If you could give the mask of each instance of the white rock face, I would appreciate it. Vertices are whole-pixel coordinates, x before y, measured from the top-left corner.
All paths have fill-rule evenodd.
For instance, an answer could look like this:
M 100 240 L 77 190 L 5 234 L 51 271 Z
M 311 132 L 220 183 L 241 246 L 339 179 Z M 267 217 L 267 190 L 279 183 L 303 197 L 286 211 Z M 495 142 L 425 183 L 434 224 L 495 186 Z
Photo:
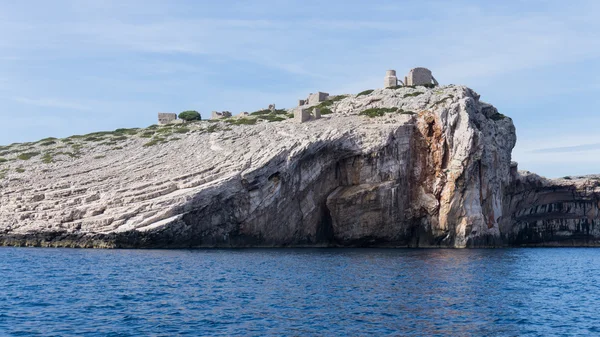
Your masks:
M 95 140 L 75 138 L 9 146 L 0 157 L 9 160 L 0 164 L 0 243 L 7 245 L 97 247 L 338 246 L 438 246 L 459 247 L 502 244 L 505 236 L 500 222 L 510 217 L 505 201 L 511 190 L 511 151 L 516 141 L 513 123 L 490 105 L 479 101 L 479 95 L 462 85 L 433 88 L 378 89 L 367 95 L 349 96 L 329 105 L 333 113 L 300 125 L 291 119 L 277 122 L 260 122 L 255 125 L 234 125 L 224 120 L 140 131 L 123 136 L 101 135 Z M 358 113 L 371 108 L 397 108 L 378 117 L 371 118 Z M 159 138 L 155 145 L 143 146 L 152 139 L 139 137 L 149 132 Z M 24 153 L 41 153 L 27 160 L 16 158 Z

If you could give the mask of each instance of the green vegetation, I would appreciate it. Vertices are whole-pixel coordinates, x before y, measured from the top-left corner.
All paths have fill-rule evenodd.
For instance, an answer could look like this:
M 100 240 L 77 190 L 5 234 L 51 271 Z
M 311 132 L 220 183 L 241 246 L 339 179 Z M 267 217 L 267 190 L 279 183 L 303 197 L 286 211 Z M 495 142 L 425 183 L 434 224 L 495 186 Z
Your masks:
M 14 170 L 18 173 L 22 173 L 25 172 L 25 169 L 24 169 L 20 167 L 18 168 L 17 168 Z
M 39 155 L 41 153 L 37 152 L 27 152 L 29 153 L 24 153 L 20 154 L 17 158 L 21 160 L 27 160 L 31 159 L 31 158 Z
M 173 130 L 174 133 L 183 134 L 187 133 L 191 130 L 189 128 L 185 128 L 181 127 L 183 128 L 177 128 Z
M 128 137 L 126 136 L 116 136 L 112 138 L 112 141 L 123 141 L 128 139 Z
M 357 94 L 357 97 L 365 95 L 369 95 L 370 94 L 375 90 L 371 89 L 370 90 L 366 90 L 361 92 Z
M 273 115 L 279 115 L 288 113 L 283 109 L 277 109 L 273 111 L 272 111 L 268 109 L 262 109 L 264 110 L 260 110 L 250 113 L 250 115 L 254 116 Z
M 171 133 L 173 131 L 171 127 L 172 126 L 164 126 L 166 127 L 162 127 L 156 130 L 156 133 Z
M 199 112 L 192 110 L 188 110 L 190 111 L 185 111 L 181 112 L 178 116 L 178 118 L 183 120 L 186 121 L 197 121 L 201 120 L 201 116 Z
M 53 155 L 57 156 L 62 155 L 68 156 L 72 158 L 76 158 L 80 157 L 75 153 L 71 152 L 58 152 Z
M 98 144 L 100 145 L 109 146 L 113 146 L 117 144 L 117 142 L 115 141 L 108 141 Z
M 256 124 L 257 120 L 256 118 L 238 118 L 234 119 L 228 120 L 226 122 L 232 125 L 252 125 Z M 209 132 L 213 132 L 215 131 L 210 131 L 206 130 Z M 261 118 L 264 118 L 264 116 L 261 116 Z
M 139 128 L 132 128 L 128 129 L 124 128 L 119 128 L 121 129 L 116 129 L 113 134 L 116 136 L 121 135 L 136 135 L 139 130 Z
M 43 157 L 42 155 L 42 162 L 47 164 L 52 163 L 53 163 L 53 157 L 51 153 L 45 153 Z
M 430 89 L 434 88 L 437 85 L 430 83 L 426 83 L 428 84 L 421 85 L 424 87 Z
M 7 159 L 0 157 L 0 163 L 3 163 L 9 161 Z
M 143 133 L 139 136 L 142 138 L 152 138 L 152 136 L 156 133 L 152 131 L 148 131 Z
M 101 159 L 107 157 L 104 155 L 97 155 L 99 156 L 95 156 L 94 159 Z
M 332 113 L 334 112 L 328 108 L 321 108 L 320 111 L 321 115 L 333 114 Z
M 264 115 L 260 116 L 261 121 L 262 120 L 266 120 L 269 122 L 275 122 L 282 121 L 288 119 L 285 117 L 279 116 L 272 114 L 268 114 L 270 115 Z M 256 123 L 256 120 L 255 121 Z
M 85 138 L 82 140 L 89 142 L 97 142 L 105 140 L 103 139 L 105 138 L 94 136 L 89 136 Z
M 373 108 L 367 109 L 359 113 L 359 115 L 362 115 L 370 117 L 370 118 L 379 117 L 383 116 L 385 113 L 389 113 L 398 112 L 399 108 L 393 107 L 395 108 Z
M 420 95 L 424 93 L 422 92 L 414 92 L 412 93 L 408 93 L 403 96 L 403 98 L 411 97 L 415 97 Z
M 211 133 L 219 131 L 219 125 L 215 124 L 211 125 L 209 125 L 206 130 L 209 133 Z
M 450 94 L 450 95 L 434 103 L 433 106 L 438 106 L 436 105 L 441 104 L 448 100 L 453 98 L 454 96 Z
M 495 113 L 497 114 L 492 115 L 490 118 L 495 121 L 497 121 L 507 118 L 506 116 L 500 113 Z
M 157 137 L 147 143 L 142 146 L 147 147 L 153 146 L 158 144 L 162 144 L 167 142 L 165 138 Z

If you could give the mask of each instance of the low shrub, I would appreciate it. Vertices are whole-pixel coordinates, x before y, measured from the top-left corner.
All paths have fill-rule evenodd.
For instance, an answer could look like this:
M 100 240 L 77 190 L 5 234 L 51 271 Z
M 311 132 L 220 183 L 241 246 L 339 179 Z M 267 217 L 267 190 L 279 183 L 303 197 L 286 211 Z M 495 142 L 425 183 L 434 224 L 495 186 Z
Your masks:
M 3 163 L 9 161 L 7 159 L 0 157 L 0 163 Z
M 403 96 L 403 98 L 411 97 L 415 97 L 420 95 L 424 93 L 422 92 L 414 92 L 412 93 L 408 93 Z
M 263 115 L 259 117 L 262 120 L 266 120 L 269 122 L 275 122 L 282 121 L 286 119 L 287 118 L 279 116 L 272 114 L 268 114 L 270 115 Z M 256 120 L 255 121 L 256 123 Z
M 495 113 L 497 114 L 492 115 L 490 118 L 495 121 L 497 121 L 507 118 L 506 116 L 500 113 Z
M 160 137 L 157 137 L 146 143 L 142 146 L 147 147 L 153 146 L 155 145 L 165 143 L 166 141 L 165 139 Z
M 48 146 L 56 144 L 56 141 L 47 141 L 39 144 L 42 146 Z
M 154 137 L 152 136 L 156 133 L 152 131 L 148 131 L 146 132 L 145 132 L 141 134 L 140 135 L 141 138 L 149 138 Z
M 120 129 L 116 129 L 114 132 L 115 135 L 135 135 L 140 130 L 137 128 L 132 128 L 128 129 L 124 128 L 118 128 Z
M 19 173 L 24 173 L 25 171 L 26 170 L 20 167 L 18 168 L 16 168 L 15 171 Z
M 83 139 L 84 141 L 93 142 L 97 142 L 105 140 L 103 139 L 105 138 L 94 136 L 90 136 Z
M 42 157 L 42 162 L 48 164 L 53 162 L 53 158 L 52 154 L 48 153 L 45 153 Z
M 41 153 L 37 152 L 26 152 L 28 153 L 23 153 L 18 156 L 17 158 L 21 160 L 28 160 L 34 157 L 39 155 Z
M 367 109 L 359 113 L 359 115 L 362 115 L 370 117 L 370 118 L 379 117 L 383 116 L 385 113 L 390 113 L 397 112 L 399 108 L 393 107 L 395 108 L 373 108 Z
M 183 134 L 187 133 L 191 130 L 188 128 L 177 128 L 173 130 L 174 133 Z
M 450 94 L 450 95 L 434 103 L 433 106 L 438 106 L 436 105 L 441 104 L 448 100 L 453 98 L 454 96 Z
M 361 92 L 357 94 L 357 97 L 371 94 L 374 90 L 375 89 L 369 89 L 371 90 L 366 90 Z
M 256 124 L 257 120 L 256 118 L 237 118 L 235 119 L 227 120 L 227 124 L 228 123 L 232 125 L 252 125 Z M 264 118 L 264 116 L 261 116 L 261 118 Z
M 207 127 L 206 132 L 211 133 L 219 131 L 219 125 L 217 124 L 212 124 Z
M 334 112 L 328 108 L 321 108 L 320 111 L 321 115 L 333 114 L 332 113 Z

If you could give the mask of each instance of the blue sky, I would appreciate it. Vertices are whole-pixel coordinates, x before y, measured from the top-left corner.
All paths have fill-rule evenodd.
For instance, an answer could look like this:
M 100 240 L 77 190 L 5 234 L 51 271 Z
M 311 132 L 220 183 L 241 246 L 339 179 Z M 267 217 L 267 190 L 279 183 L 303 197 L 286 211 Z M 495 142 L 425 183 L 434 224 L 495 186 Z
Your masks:
M 513 154 L 520 167 L 551 177 L 582 174 L 600 173 L 600 60 L 600 1 L 397 1 L 278 1 L 92 0 L 0 1 L 0 144 L 37 140 L 49 136 L 59 137 L 123 127 L 143 127 L 155 123 L 157 112 L 177 112 L 194 108 L 207 118 L 212 110 L 253 111 L 274 103 L 279 107 L 291 107 L 310 92 L 352 93 L 381 86 L 386 68 L 396 69 L 401 75 L 416 65 L 429 67 L 441 84 L 464 84 L 473 88 L 488 102 L 513 119 L 517 128 L 518 142 Z

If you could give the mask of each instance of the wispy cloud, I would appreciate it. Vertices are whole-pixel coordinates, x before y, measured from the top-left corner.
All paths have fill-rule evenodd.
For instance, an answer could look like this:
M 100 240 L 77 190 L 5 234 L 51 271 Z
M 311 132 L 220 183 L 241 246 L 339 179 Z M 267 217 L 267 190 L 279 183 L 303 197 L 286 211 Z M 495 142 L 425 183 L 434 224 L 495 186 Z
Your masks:
M 600 150 L 600 143 L 595 143 L 593 144 L 585 144 L 572 146 L 560 147 L 547 148 L 532 150 L 528 152 L 535 153 L 559 153 L 580 152 Z

